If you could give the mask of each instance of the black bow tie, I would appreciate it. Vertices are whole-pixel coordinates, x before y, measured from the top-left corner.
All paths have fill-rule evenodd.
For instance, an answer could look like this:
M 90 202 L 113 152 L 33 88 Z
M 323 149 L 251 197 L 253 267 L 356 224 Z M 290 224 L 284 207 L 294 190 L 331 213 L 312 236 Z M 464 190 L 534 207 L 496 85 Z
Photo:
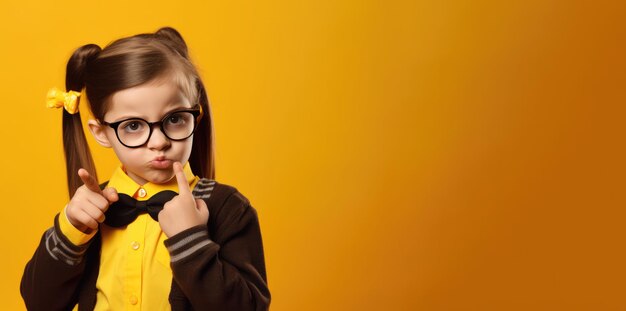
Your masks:
M 111 204 L 105 214 L 105 219 L 104 223 L 112 227 L 121 227 L 126 226 L 134 221 L 141 213 L 147 213 L 156 221 L 158 221 L 158 214 L 163 209 L 163 205 L 179 194 L 170 190 L 166 190 L 156 194 L 146 201 L 139 201 L 125 194 L 118 194 L 119 200 Z

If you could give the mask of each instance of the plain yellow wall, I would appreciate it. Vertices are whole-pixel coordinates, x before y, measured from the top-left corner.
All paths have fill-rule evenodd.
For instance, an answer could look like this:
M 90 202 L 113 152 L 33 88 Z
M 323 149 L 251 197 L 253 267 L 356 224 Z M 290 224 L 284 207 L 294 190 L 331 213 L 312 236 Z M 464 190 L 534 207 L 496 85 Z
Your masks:
M 0 233 L 2 276 L 0 299 L 3 311 L 24 309 L 19 293 L 20 276 L 41 235 L 67 201 L 62 150 L 60 111 L 43 108 L 47 88 L 64 86 L 64 65 L 74 49 L 86 43 L 106 44 L 114 39 L 171 25 L 185 36 L 207 85 L 215 120 L 218 180 L 238 187 L 259 211 L 274 310 L 624 310 L 626 288 L 624 210 L 624 106 L 626 10 L 622 1 L 361 1 L 4 1 L 0 2 L 0 84 L 2 88 L 1 210 Z M 90 137 L 102 182 L 117 164 L 112 151 L 98 147 Z

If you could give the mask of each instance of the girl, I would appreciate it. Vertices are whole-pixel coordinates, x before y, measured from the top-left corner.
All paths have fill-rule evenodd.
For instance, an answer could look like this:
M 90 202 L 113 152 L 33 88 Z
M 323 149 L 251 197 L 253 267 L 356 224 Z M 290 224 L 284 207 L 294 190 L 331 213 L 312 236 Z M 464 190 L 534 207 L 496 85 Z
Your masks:
M 261 235 L 256 213 L 247 199 L 234 188 L 214 181 L 214 169 L 210 109 L 204 85 L 189 58 L 186 44 L 178 32 L 171 28 L 163 28 L 152 34 L 142 34 L 118 40 L 104 48 L 91 44 L 79 47 L 67 63 L 66 84 L 67 93 L 53 90 L 49 94 L 49 106 L 63 106 L 63 136 L 70 201 L 54 219 L 54 226 L 45 232 L 35 253 L 26 266 L 21 283 L 21 293 L 28 310 L 70 310 L 78 303 L 79 310 L 267 310 L 271 299 L 267 284 Z M 77 110 L 84 98 L 81 94 L 83 87 L 95 120 L 88 120 L 88 128 L 100 145 L 113 149 L 121 164 L 105 184 L 98 186 L 95 167 L 83 133 L 80 115 Z

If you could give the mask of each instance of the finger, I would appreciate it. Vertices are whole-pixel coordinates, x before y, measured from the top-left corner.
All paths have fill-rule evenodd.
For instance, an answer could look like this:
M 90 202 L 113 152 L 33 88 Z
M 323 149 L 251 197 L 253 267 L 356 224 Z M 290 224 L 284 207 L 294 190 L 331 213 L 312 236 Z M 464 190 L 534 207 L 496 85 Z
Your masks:
M 82 168 L 78 170 L 78 174 L 81 179 L 87 188 L 92 191 L 97 193 L 101 193 L 101 191 L 97 181 L 90 175 L 88 171 Z
M 90 195 L 92 196 L 87 196 L 86 199 L 89 203 L 93 205 L 102 211 L 108 209 L 109 202 L 101 195 Z
M 87 213 L 84 211 L 80 211 L 80 212 L 76 217 L 79 222 L 84 225 L 91 229 L 97 229 L 98 227 L 98 222 L 94 219 Z
M 103 211 L 99 208 L 96 206 L 90 205 L 83 208 L 83 211 L 87 214 L 93 219 L 97 221 L 98 223 L 102 223 L 105 219 L 105 215 Z
M 112 203 L 118 201 L 119 197 L 117 192 L 115 188 L 109 187 L 107 187 L 102 191 L 102 195 L 107 199 L 109 203 Z
M 209 214 L 208 208 L 205 201 L 201 199 L 195 199 L 197 208 L 202 219 L 204 219 L 208 220 Z
M 182 164 L 179 162 L 175 162 L 173 165 L 174 171 L 177 181 L 179 189 L 179 195 L 184 196 L 191 196 L 191 191 L 183 170 Z
M 208 210 L 206 203 L 204 200 L 197 198 L 195 200 L 196 206 L 198 210 L 198 211 L 202 211 L 204 208 L 204 210 Z

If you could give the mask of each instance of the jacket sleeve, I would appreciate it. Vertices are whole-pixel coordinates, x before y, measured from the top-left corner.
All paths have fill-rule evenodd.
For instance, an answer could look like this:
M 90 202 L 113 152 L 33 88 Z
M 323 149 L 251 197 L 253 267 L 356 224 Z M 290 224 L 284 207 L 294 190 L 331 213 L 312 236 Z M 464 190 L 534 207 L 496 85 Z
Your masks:
M 60 232 L 58 214 L 56 215 L 54 226 L 45 231 L 33 256 L 26 266 L 21 280 L 20 291 L 26 306 L 28 310 L 72 310 L 78 299 L 78 289 L 85 266 L 84 255 L 90 243 L 78 246 L 73 244 Z
M 174 279 L 195 310 L 213 309 L 218 310 L 268 310 L 270 301 L 270 294 L 267 283 L 262 242 L 257 213 L 245 197 L 235 191 L 226 198 L 219 209 L 209 208 L 211 213 L 218 211 L 217 215 L 210 215 L 209 224 L 213 229 L 203 225 L 190 228 L 166 240 L 165 245 L 170 253 L 171 263 Z M 216 203 L 207 200 L 207 205 Z

